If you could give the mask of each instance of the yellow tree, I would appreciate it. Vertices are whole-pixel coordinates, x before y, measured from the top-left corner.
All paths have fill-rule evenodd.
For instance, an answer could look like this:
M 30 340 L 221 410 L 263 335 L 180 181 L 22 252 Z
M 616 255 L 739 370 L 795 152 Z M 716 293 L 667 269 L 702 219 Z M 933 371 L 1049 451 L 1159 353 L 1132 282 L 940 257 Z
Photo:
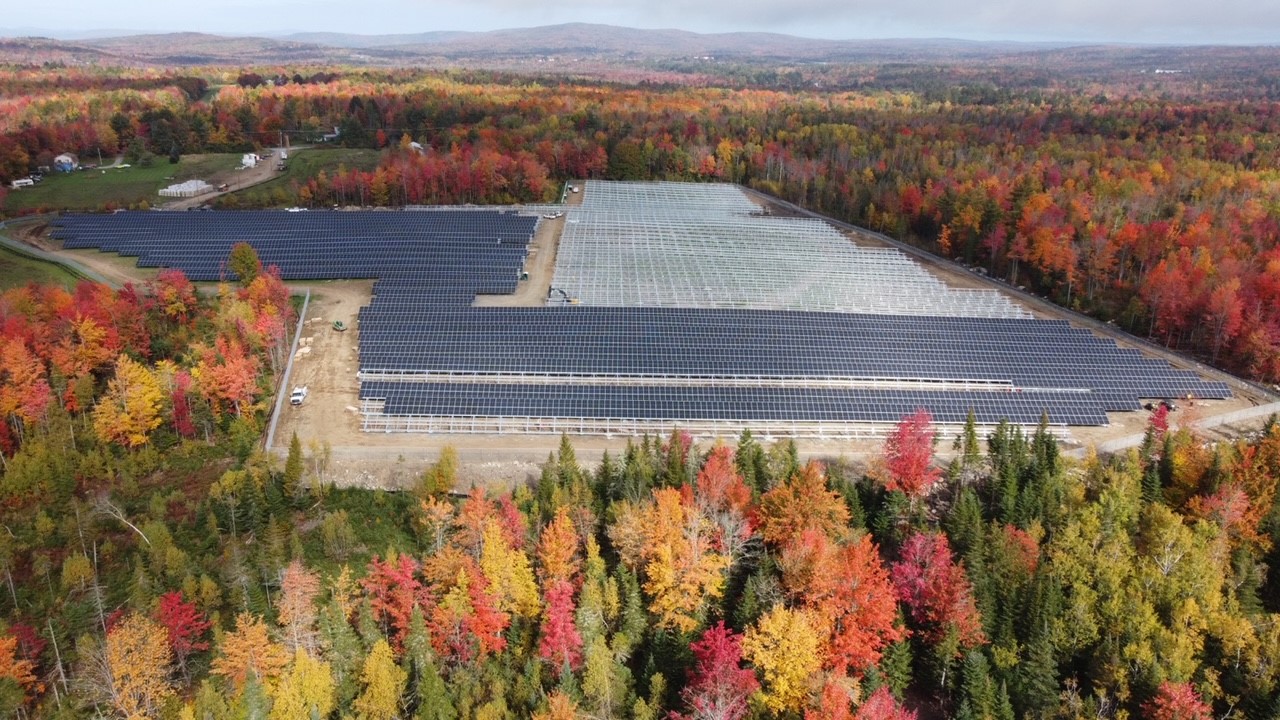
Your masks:
M 485 527 L 480 563 L 481 569 L 486 579 L 498 610 L 524 617 L 535 617 L 540 610 L 539 593 L 527 555 L 521 550 L 511 547 L 497 521 L 490 518 Z
M 157 717 L 162 704 L 175 692 L 168 679 L 172 658 L 165 629 L 144 615 L 132 612 L 112 628 L 106 639 L 106 658 L 110 673 L 112 689 L 111 695 L 116 709 L 128 719 Z
M 274 694 L 270 720 L 295 720 L 299 718 L 327 718 L 334 708 L 334 684 L 329 664 L 312 657 L 300 648 L 295 651 L 294 660 L 289 672 L 283 676 Z
M 798 713 L 806 704 L 823 662 L 824 650 L 810 615 L 804 611 L 797 611 L 778 605 L 760 619 L 755 627 L 748 628 L 742 639 L 743 656 L 762 674 L 763 686 L 758 699 L 775 714 Z
M 109 382 L 107 391 L 99 401 L 93 412 L 94 428 L 100 438 L 106 442 L 113 442 L 130 447 L 136 447 L 147 443 L 149 433 L 162 423 L 161 411 L 164 395 L 159 379 L 146 367 L 122 354 L 117 358 L 114 378 Z
M 225 635 L 219 645 L 219 656 L 212 662 L 211 673 L 223 676 L 237 687 L 244 683 L 251 673 L 263 682 L 279 677 L 288 663 L 288 654 L 282 646 L 270 640 L 267 627 L 261 618 L 248 612 L 242 612 L 237 616 L 235 630 Z
M 556 580 L 572 581 L 577 574 L 581 562 L 578 556 L 579 538 L 566 506 L 562 506 L 557 509 L 554 519 L 543 528 L 538 546 L 538 555 L 544 585 Z
M 391 720 L 397 716 L 400 699 L 406 685 L 407 673 L 396 664 L 390 647 L 384 639 L 378 639 L 365 660 L 361 677 L 364 689 L 354 702 L 357 720 Z
M 707 607 L 722 595 L 724 587 L 724 576 L 729 567 L 730 558 L 714 550 L 716 529 L 709 519 L 675 488 L 654 490 L 652 502 L 641 506 L 623 504 L 609 533 L 624 562 L 644 574 L 643 589 L 651 599 L 650 608 L 657 617 L 659 627 L 688 632 L 697 628 Z
M 538 712 L 533 715 L 533 720 L 576 720 L 579 716 L 578 708 L 571 697 L 558 690 L 551 693 L 547 700 L 547 707 L 545 711 Z

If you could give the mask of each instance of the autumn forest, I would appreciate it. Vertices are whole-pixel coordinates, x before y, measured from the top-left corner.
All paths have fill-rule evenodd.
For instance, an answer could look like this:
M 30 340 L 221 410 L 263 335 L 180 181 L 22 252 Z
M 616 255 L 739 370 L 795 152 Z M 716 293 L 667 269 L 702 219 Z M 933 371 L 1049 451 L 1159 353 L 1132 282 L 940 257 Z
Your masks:
M 16 717 L 71 718 L 453 720 L 520 718 L 980 720 L 1027 718 L 1277 719 L 1280 709 L 1280 424 L 1231 442 L 1209 443 L 1156 410 L 1141 448 L 1114 456 L 1065 457 L 1048 428 L 967 431 L 942 445 L 927 413 L 905 417 L 868 462 L 805 461 L 795 442 L 752 437 L 702 443 L 681 432 L 635 439 L 599 463 L 579 462 L 570 437 L 543 464 L 539 481 L 508 487 L 462 484 L 457 453 L 447 448 L 400 493 L 334 486 L 329 446 L 293 436 L 280 456 L 260 450 L 300 301 L 245 245 L 227 261 L 241 280 L 199 289 L 177 270 L 132 285 L 19 285 L 0 294 L 0 712 Z M 1115 73 L 1096 79 L 1011 72 L 1007 85 L 971 71 L 819 66 L 772 74 L 735 66 L 716 74 L 664 71 L 655 81 L 527 76 L 492 72 L 321 68 L 134 70 L 0 66 L 0 191 L 65 151 L 181 165 L 188 155 L 247 152 L 281 142 L 376 150 L 370 167 L 333 166 L 297 181 L 219 198 L 219 208 L 370 206 L 557 201 L 565 182 L 583 178 L 733 181 L 936 252 L 1255 381 L 1280 382 L 1280 108 L 1274 88 L 1234 66 L 1208 83 Z

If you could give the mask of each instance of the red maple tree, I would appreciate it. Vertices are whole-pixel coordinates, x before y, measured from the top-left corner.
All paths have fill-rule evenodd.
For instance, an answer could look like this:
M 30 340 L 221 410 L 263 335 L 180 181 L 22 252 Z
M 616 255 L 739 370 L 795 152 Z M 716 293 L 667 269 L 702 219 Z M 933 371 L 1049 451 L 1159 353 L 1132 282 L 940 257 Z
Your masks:
M 972 588 L 963 567 L 953 561 L 946 537 L 937 533 L 915 533 L 903 544 L 900 560 L 892 565 L 892 578 L 900 600 L 907 606 L 911 619 L 930 643 L 938 643 L 951 632 L 955 633 L 959 648 L 973 647 L 986 641 L 972 593 Z
M 194 652 L 207 650 L 210 644 L 200 639 L 210 630 L 211 624 L 193 602 L 184 601 L 182 591 L 174 591 L 163 594 L 160 598 L 153 617 L 167 632 L 168 643 L 179 666 L 185 667 L 185 661 Z
M 740 637 L 727 629 L 722 620 L 703 633 L 702 637 L 689 646 L 695 657 L 695 665 L 689 674 L 689 681 L 681 694 L 689 710 L 687 715 L 672 715 L 689 720 L 738 720 L 746 716 L 750 708 L 749 699 L 760 687 L 753 670 L 740 667 L 742 656 Z
M 1180 683 L 1165 681 L 1160 685 L 1155 696 L 1143 706 L 1143 717 L 1149 720 L 1213 720 L 1213 711 L 1202 699 L 1190 683 Z
M 581 667 L 582 655 L 582 640 L 574 622 L 575 604 L 573 598 L 573 585 L 568 579 L 557 579 L 552 581 L 546 591 L 539 656 L 561 672 L 576 671 Z
M 887 490 L 900 491 L 913 498 L 925 495 L 941 475 L 939 469 L 931 467 L 935 434 L 930 413 L 926 410 L 920 409 L 901 420 L 886 440 L 884 451 L 886 476 L 882 479 Z

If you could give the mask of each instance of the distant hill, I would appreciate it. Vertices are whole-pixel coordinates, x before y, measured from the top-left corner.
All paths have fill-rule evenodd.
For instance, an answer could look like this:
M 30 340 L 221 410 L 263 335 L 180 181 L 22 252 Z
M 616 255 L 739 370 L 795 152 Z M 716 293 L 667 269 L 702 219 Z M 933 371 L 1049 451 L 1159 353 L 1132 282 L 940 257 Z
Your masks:
M 278 39 L 341 48 L 360 49 L 407 45 L 434 45 L 464 36 L 479 34 L 462 31 L 434 31 L 428 32 L 405 34 L 367 35 L 324 32 L 295 33 L 278 37 Z
M 672 29 L 639 29 L 595 24 L 571 23 L 551 26 L 463 34 L 432 45 L 430 51 L 456 57 L 555 55 L 605 55 L 657 58 L 699 57 L 792 59 L 797 60 L 863 60 L 919 56 L 950 57 L 994 54 L 1061 46 L 1002 43 L 984 43 L 954 40 L 821 40 L 774 33 L 751 33 L 745 32 L 706 34 Z M 396 49 L 407 51 L 429 48 L 397 44 Z
M 28 60 L 28 56 L 60 56 L 67 61 L 108 63 L 117 62 L 168 65 L 283 63 L 343 63 L 392 65 L 443 60 L 512 59 L 564 56 L 599 59 L 655 59 L 692 58 L 793 60 L 802 61 L 869 61 L 976 58 L 1065 47 L 1061 44 L 989 43 L 955 40 L 822 40 L 772 33 L 734 33 L 704 34 L 672 29 L 653 30 L 580 23 L 482 32 L 435 31 L 386 35 L 367 35 L 336 33 L 298 33 L 275 37 L 235 37 L 189 32 L 57 40 L 46 38 L 0 39 L 0 60 Z
M 752 63 L 863 63 L 883 66 L 937 64 L 1018 65 L 1048 69 L 1065 67 L 1132 71 L 1187 70 L 1258 63 L 1259 70 L 1277 68 L 1280 47 L 1136 46 L 1047 43 L 986 42 L 943 39 L 824 40 L 773 33 L 730 33 L 706 34 L 670 29 L 641 29 L 594 24 L 574 23 L 548 26 L 480 32 L 431 31 L 386 35 L 331 33 L 301 33 L 272 37 L 234 37 L 190 32 L 60 40 L 41 37 L 0 38 L 0 62 L 172 66 L 207 65 L 314 65 L 435 66 L 466 64 L 478 67 L 551 70 L 553 61 L 573 61 L 579 73 L 602 67 L 635 68 L 647 61 L 695 60 Z
M 180 33 L 129 36 L 80 41 L 83 45 L 105 51 L 113 55 L 141 60 L 156 64 L 174 65 L 240 64 L 249 63 L 345 63 L 354 61 L 351 50 L 311 43 L 255 37 L 232 37 L 188 32 Z

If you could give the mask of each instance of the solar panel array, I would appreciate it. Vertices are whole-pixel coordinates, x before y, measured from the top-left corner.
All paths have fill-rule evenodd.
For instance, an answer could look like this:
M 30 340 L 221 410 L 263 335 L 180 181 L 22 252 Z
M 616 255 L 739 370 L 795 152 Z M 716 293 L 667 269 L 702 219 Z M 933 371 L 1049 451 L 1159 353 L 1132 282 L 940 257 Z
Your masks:
M 647 306 L 778 309 L 865 313 L 975 317 L 1031 317 L 1027 312 L 994 290 L 953 289 L 946 285 L 896 248 L 859 246 L 827 222 L 816 219 L 771 216 L 733 185 L 715 184 L 606 182 L 590 181 L 581 206 L 570 209 L 559 247 L 553 285 L 584 304 L 630 307 Z
M 939 422 L 962 422 L 972 409 L 980 423 L 1010 421 L 1033 425 L 1044 412 L 1055 425 L 1105 425 L 1108 412 L 1138 409 L 1140 399 L 1174 397 L 1227 398 L 1228 389 L 1062 322 L 1031 318 L 977 292 L 973 304 L 936 281 L 920 280 L 879 252 L 857 256 L 861 273 L 827 274 L 793 293 L 780 280 L 767 303 L 742 302 L 738 273 L 770 274 L 768 264 L 697 278 L 691 268 L 670 277 L 672 293 L 631 299 L 640 306 L 613 306 L 617 293 L 583 304 L 516 308 L 470 307 L 475 294 L 513 292 L 538 218 L 512 212 L 454 209 L 423 212 L 281 212 L 129 213 L 64 216 L 54 234 L 69 248 L 89 248 L 138 256 L 140 266 L 181 268 L 195 280 L 231 279 L 224 266 L 232 245 L 243 240 L 254 246 L 264 263 L 278 265 L 285 279 L 376 278 L 373 301 L 358 315 L 362 428 L 381 431 L 491 431 L 495 428 L 590 432 L 678 425 L 691 429 L 745 427 L 805 434 L 838 434 L 852 427 L 892 423 L 918 408 L 928 408 Z M 730 186 L 591 184 L 586 187 L 586 209 L 568 208 L 565 237 L 577 246 L 561 257 L 586 287 L 611 292 L 610 283 L 627 284 L 616 234 L 589 220 L 597 192 L 616 205 L 606 213 L 615 223 L 626 192 L 638 195 L 641 209 L 669 203 L 672 214 L 690 216 L 717 203 L 745 212 L 743 193 Z M 814 298 L 818 288 L 837 305 L 882 291 L 835 286 L 871 282 L 862 276 L 888 278 L 920 295 L 887 313 L 836 312 Z M 828 246 L 834 241 L 819 226 L 778 224 L 778 218 L 750 218 L 781 229 L 777 241 L 817 263 L 834 266 L 845 261 L 805 245 Z M 714 237 L 704 262 L 691 246 L 681 261 L 687 266 L 722 262 L 732 245 Z M 704 301 L 683 294 L 699 282 L 717 282 Z M 824 311 L 771 308 L 812 302 Z M 570 276 L 557 262 L 555 283 Z M 648 221 L 638 212 L 632 234 Z M 607 237 L 589 241 L 591 226 Z
M 441 293 L 467 305 L 475 294 L 500 294 L 514 292 L 537 218 L 509 212 L 440 211 L 420 213 L 386 212 L 310 212 L 248 211 L 240 212 L 123 212 L 106 215 L 64 215 L 55 222 L 54 239 L 61 239 L 65 249 L 91 248 L 137 257 L 139 268 L 177 267 L 195 281 L 235 280 L 225 264 L 231 249 L 237 242 L 247 242 L 255 248 L 264 266 L 276 265 L 285 280 L 304 280 L 376 278 L 383 294 L 406 291 L 412 294 Z

